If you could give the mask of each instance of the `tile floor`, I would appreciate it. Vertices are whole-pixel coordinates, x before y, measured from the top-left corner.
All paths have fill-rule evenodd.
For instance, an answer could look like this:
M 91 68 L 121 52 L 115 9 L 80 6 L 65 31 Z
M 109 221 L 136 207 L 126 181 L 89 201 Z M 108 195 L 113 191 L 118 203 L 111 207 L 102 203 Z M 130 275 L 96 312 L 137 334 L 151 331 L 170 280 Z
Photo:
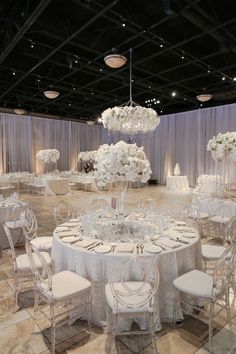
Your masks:
M 48 340 L 49 331 L 43 326 L 39 315 L 35 315 L 33 309 L 33 297 L 31 292 L 20 295 L 20 308 L 16 313 L 12 313 L 13 300 L 12 296 L 13 276 L 11 262 L 11 256 L 9 250 L 4 250 L 2 259 L 0 259 L 0 354 L 43 354 L 50 353 L 50 346 Z M 109 338 L 106 334 L 105 330 L 94 326 L 91 334 L 85 331 L 85 323 L 77 321 L 71 326 L 67 325 L 60 328 L 57 332 L 57 353 L 80 354 L 130 354 L 134 353 L 147 354 L 152 353 L 152 348 L 149 337 L 139 336 L 118 338 L 116 342 L 116 348 L 110 349 Z M 201 321 L 187 317 L 183 324 L 173 330 L 169 324 L 163 323 L 163 330 L 156 334 L 158 350 L 160 354 L 203 354 L 208 353 L 207 328 Z M 18 197 L 22 200 L 30 201 L 38 218 L 40 235 L 51 235 L 55 226 L 52 213 L 54 206 L 61 200 L 67 200 L 76 208 L 81 209 L 100 196 L 114 195 L 116 192 L 102 192 L 98 195 L 91 192 L 74 191 L 69 195 L 65 196 L 49 197 L 20 193 Z M 155 199 L 161 208 L 167 208 L 173 217 L 178 217 L 181 208 L 189 203 L 193 192 L 168 192 L 165 187 L 149 186 L 144 188 L 129 190 L 127 194 L 127 207 L 137 206 L 139 202 L 149 198 Z M 233 319 L 232 329 L 228 327 L 224 311 L 220 312 L 216 319 L 216 327 L 214 339 L 214 354 L 236 354 L 236 322 L 235 299 L 232 291 L 231 296 Z M 18 252 L 24 252 L 19 247 Z

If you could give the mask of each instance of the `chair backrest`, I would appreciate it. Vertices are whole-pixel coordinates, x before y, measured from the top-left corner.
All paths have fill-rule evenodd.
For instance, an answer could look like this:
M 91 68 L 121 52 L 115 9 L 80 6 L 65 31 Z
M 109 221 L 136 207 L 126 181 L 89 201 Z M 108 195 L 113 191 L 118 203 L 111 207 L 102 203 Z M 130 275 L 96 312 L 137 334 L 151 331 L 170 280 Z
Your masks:
M 57 226 L 67 221 L 75 216 L 75 213 L 71 204 L 66 201 L 60 201 L 54 209 L 53 213 L 54 219 L 56 226 Z
M 213 280 L 212 296 L 214 297 L 216 291 L 223 291 L 228 287 L 229 287 L 233 272 L 234 272 L 236 259 L 236 247 L 235 243 L 231 243 L 226 249 L 215 265 L 214 269 Z
M 34 283 L 37 289 L 45 294 L 48 294 L 52 289 L 52 274 L 50 268 L 46 262 L 43 256 L 36 247 L 34 247 L 31 243 L 27 242 L 26 245 L 26 250 L 28 257 L 30 265 L 34 279 Z M 36 263 L 36 259 L 37 261 L 37 266 Z
M 147 259 L 143 257 L 136 257 L 132 256 L 117 266 L 112 270 L 112 278 L 110 283 L 109 283 L 113 297 L 114 301 L 114 305 L 118 306 L 121 305 L 133 309 L 142 307 L 148 304 L 153 305 L 154 295 L 156 294 L 159 284 L 159 275 L 157 263 Z M 117 280 L 119 283 L 119 288 L 117 285 Z M 135 301 L 133 300 L 135 295 Z
M 28 206 L 23 215 L 23 225 L 22 227 L 25 238 L 27 242 L 29 242 L 36 237 L 37 237 L 38 224 L 37 219 L 35 214 L 31 208 L 30 209 Z
M 5 232 L 7 237 L 11 252 L 12 257 L 13 259 L 13 261 L 16 265 L 16 254 L 13 240 L 12 236 L 11 231 L 8 226 L 4 223 L 3 226 Z
M 200 214 L 198 209 L 196 205 L 194 204 L 189 206 L 188 206 L 182 209 L 181 214 L 182 219 L 189 225 L 193 226 L 197 228 L 199 228 L 199 222 Z
M 96 200 L 95 198 L 87 208 L 87 211 L 99 211 L 104 212 L 109 210 L 110 209 L 110 205 L 109 204 L 106 200 L 101 198 L 97 198 Z
M 236 216 L 233 216 L 229 221 L 226 226 L 225 242 L 226 241 L 228 243 L 232 243 L 236 242 Z

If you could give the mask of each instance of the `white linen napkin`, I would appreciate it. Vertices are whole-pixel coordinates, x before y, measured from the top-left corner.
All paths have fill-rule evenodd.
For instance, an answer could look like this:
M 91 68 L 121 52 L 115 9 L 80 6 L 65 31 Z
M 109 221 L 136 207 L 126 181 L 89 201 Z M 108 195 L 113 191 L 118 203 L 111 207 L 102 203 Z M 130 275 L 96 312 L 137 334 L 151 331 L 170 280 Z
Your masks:
M 161 245 L 166 246 L 173 249 L 176 248 L 181 247 L 182 245 L 182 244 L 172 240 L 166 239 L 159 239 L 158 241 Z
M 119 252 L 128 253 L 132 253 L 134 249 L 134 244 L 132 243 L 122 243 L 118 244 L 116 249 L 118 253 Z
M 74 244 L 75 246 L 85 248 L 92 246 L 94 244 L 98 243 L 98 240 L 92 239 L 86 239 L 79 241 Z

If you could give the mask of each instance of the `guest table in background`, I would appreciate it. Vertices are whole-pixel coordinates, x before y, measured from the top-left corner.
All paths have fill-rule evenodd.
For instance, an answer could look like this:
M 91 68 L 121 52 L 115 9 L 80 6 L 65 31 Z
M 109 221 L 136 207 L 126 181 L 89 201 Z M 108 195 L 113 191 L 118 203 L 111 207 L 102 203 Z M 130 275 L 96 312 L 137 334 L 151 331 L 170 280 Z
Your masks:
M 172 190 L 181 191 L 185 191 L 189 189 L 189 184 L 187 176 L 167 176 L 166 181 L 167 189 Z

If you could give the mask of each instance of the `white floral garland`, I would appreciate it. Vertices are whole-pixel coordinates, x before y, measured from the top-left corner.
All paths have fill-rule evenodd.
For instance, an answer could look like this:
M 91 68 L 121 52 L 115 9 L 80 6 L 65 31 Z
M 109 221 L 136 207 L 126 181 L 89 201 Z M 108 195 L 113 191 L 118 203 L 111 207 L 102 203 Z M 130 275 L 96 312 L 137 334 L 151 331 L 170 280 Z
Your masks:
M 43 161 L 45 163 L 55 163 L 60 157 L 60 152 L 56 149 L 45 149 L 43 150 L 39 150 L 36 155 L 36 158 L 39 160 Z
M 112 183 L 116 181 L 139 181 L 145 183 L 150 179 L 151 172 L 150 164 L 144 152 L 143 147 L 139 147 L 135 144 L 128 144 L 123 141 L 121 141 L 114 145 L 104 145 L 100 146 L 96 154 L 95 175 L 97 179 L 97 185 L 100 187 L 104 187 L 107 183 L 111 182 Z
M 211 139 L 209 141 L 207 145 L 207 150 L 210 151 L 215 161 L 219 161 L 227 157 L 229 160 L 236 161 L 236 132 L 228 132 L 224 134 L 220 133 L 216 136 L 215 136 Z

